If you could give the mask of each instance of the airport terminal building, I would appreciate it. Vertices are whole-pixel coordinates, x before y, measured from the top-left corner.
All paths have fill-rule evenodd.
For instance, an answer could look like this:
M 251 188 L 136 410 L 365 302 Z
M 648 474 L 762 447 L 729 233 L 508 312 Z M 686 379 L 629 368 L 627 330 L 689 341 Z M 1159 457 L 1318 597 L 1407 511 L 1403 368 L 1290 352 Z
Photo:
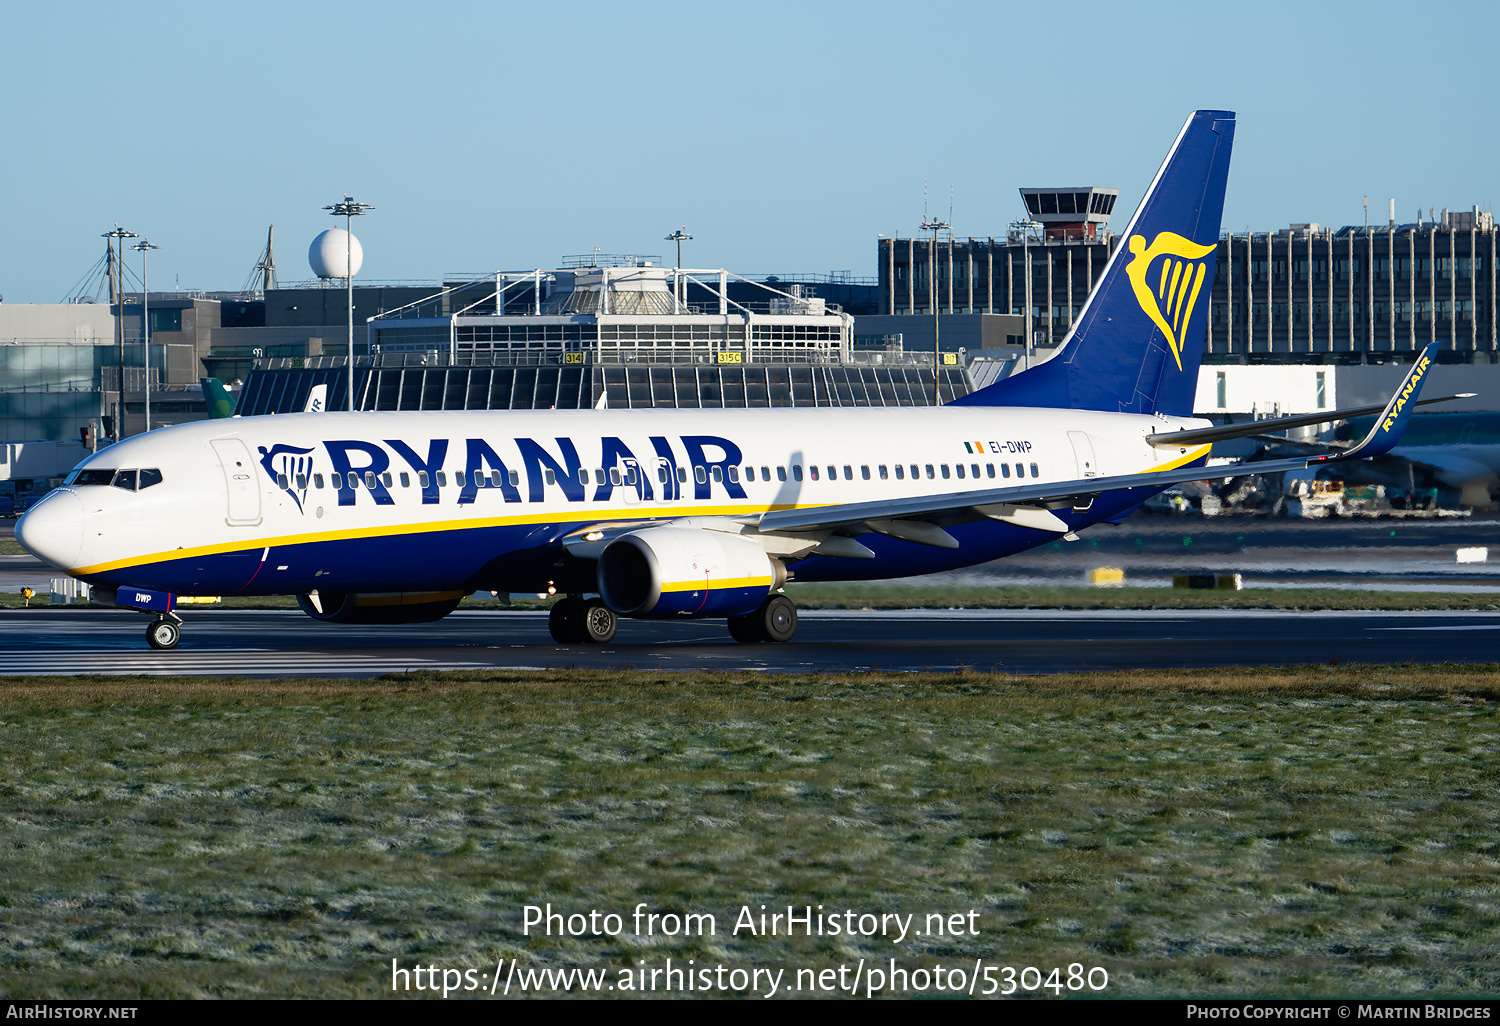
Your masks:
M 1209 310 L 1206 363 L 1381 363 L 1441 341 L 1443 363 L 1495 363 L 1500 349 L 1496 315 L 1496 233 L 1492 213 L 1475 208 L 1464 212 L 1434 211 L 1430 218 L 1411 223 L 1330 228 L 1308 222 L 1265 233 L 1224 233 L 1220 238 Z M 893 316 L 924 315 L 1017 315 L 1028 322 L 1014 343 L 1053 346 L 1064 338 L 1121 237 L 1106 228 L 1109 190 L 1081 189 L 1021 190 L 1035 226 L 1011 228 L 1003 238 L 915 238 L 878 240 L 880 313 Z

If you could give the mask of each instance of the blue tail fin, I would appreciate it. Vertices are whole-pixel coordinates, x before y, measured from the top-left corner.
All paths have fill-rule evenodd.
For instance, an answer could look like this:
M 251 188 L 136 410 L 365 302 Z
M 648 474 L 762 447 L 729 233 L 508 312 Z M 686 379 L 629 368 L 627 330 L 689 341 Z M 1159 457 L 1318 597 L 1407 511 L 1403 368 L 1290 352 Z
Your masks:
M 1235 122 L 1234 112 L 1203 110 L 1191 114 L 1138 208 L 1061 351 L 1047 362 L 956 400 L 955 405 L 1025 406 L 1191 415 L 1202 354 Z

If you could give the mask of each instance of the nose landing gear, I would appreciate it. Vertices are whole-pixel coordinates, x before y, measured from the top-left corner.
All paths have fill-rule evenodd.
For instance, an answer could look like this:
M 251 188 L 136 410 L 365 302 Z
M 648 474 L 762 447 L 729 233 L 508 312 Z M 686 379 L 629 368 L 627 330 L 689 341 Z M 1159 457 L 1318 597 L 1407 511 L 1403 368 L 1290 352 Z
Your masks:
M 181 619 L 173 614 L 169 613 L 156 618 L 148 627 L 146 633 L 146 639 L 149 646 L 157 650 L 169 650 L 175 647 L 179 642 L 181 633 Z

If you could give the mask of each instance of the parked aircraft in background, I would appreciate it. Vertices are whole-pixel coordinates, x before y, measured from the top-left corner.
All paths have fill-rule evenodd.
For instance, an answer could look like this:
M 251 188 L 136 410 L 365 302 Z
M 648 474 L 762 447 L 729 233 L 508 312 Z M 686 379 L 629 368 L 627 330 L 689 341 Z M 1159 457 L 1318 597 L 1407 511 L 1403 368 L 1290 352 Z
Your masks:
M 1421 415 L 1412 420 L 1397 447 L 1381 457 L 1368 462 L 1346 465 L 1339 474 L 1348 485 L 1381 484 L 1395 496 L 1415 495 L 1434 488 L 1456 492 L 1459 505 L 1483 508 L 1493 505 L 1500 490 L 1500 412 L 1459 412 Z M 1351 441 L 1352 430 L 1362 425 L 1358 420 L 1336 432 L 1336 440 Z
M 939 408 L 630 410 L 317 413 L 198 422 L 135 436 L 87 459 L 17 526 L 21 545 L 128 607 L 155 614 L 146 638 L 156 648 L 171 648 L 180 637 L 175 595 L 295 594 L 311 618 L 340 622 L 422 622 L 443 617 L 473 590 L 561 593 L 549 623 L 558 642 L 607 642 L 621 617 L 724 617 L 737 641 L 787 641 L 796 629 L 796 609 L 781 589 L 786 580 L 862 580 L 922 574 L 995 560 L 1105 521 L 1117 522 L 1162 487 L 1207 476 L 1202 461 L 1218 439 L 1274 429 L 1278 421 L 1219 428 L 1191 415 L 1234 130 L 1233 113 L 1198 110 L 1187 119 L 1062 349 L 1053 359 Z M 1259 463 L 1259 473 L 1387 452 L 1401 435 L 1432 357 L 1424 353 L 1361 443 L 1341 453 Z

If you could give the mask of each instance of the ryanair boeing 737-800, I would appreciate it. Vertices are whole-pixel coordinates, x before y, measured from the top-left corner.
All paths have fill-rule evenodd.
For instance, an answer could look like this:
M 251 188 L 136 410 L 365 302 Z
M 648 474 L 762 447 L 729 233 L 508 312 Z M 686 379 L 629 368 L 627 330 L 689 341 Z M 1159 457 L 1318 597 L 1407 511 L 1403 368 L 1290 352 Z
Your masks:
M 114 596 L 116 605 L 155 614 L 146 636 L 153 647 L 172 648 L 180 636 L 175 596 L 294 594 L 310 617 L 344 623 L 416 623 L 442 618 L 473 590 L 560 593 L 550 626 L 557 642 L 608 642 L 620 617 L 724 617 L 737 641 L 789 641 L 797 611 L 781 590 L 785 582 L 893 578 L 978 564 L 1028 549 L 1100 522 L 1117 522 L 1155 492 L 1174 483 L 1210 476 L 1203 466 L 1213 440 L 1371 411 L 1342 411 L 1223 429 L 1191 417 L 1235 122 L 1230 112 L 1200 110 L 1189 116 L 1059 354 L 1042 364 L 939 408 L 318 413 L 205 421 L 154 431 L 110 446 L 87 459 L 20 521 L 16 535 L 27 551 Z M 1421 356 L 1362 444 L 1342 453 L 1254 464 L 1257 474 L 1373 455 L 1393 446 L 1417 401 L 1431 349 Z

